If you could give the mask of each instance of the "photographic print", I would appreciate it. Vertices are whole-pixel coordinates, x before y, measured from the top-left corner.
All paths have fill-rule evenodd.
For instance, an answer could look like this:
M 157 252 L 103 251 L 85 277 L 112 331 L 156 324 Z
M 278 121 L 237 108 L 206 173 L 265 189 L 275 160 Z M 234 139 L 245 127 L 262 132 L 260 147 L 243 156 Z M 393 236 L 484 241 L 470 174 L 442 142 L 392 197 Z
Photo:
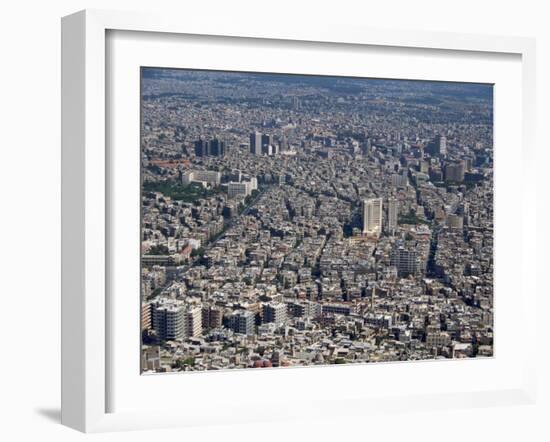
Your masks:
M 269 73 L 254 73 L 141 67 L 141 367 L 143 373 L 203 371 L 488 357 L 493 356 L 493 85 L 485 84 Z

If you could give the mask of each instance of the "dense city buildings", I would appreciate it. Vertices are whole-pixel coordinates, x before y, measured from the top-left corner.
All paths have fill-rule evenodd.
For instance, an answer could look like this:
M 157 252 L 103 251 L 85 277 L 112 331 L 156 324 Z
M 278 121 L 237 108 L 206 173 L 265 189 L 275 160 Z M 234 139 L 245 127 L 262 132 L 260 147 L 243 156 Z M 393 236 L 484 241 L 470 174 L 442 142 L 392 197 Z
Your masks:
M 141 152 L 142 163 L 141 278 L 142 370 L 147 372 L 188 371 L 299 366 L 493 356 L 493 109 L 491 85 L 269 74 L 258 74 L 143 68 Z

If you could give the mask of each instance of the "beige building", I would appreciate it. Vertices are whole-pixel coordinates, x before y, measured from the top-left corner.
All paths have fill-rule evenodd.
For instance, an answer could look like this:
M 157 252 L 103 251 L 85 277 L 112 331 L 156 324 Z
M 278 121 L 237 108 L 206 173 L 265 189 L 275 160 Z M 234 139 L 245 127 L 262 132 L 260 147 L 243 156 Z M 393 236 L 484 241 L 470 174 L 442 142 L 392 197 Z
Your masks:
M 382 227 L 382 213 L 383 207 L 382 198 L 374 198 L 376 199 L 363 200 L 363 234 L 374 235 L 378 237 L 380 235 Z

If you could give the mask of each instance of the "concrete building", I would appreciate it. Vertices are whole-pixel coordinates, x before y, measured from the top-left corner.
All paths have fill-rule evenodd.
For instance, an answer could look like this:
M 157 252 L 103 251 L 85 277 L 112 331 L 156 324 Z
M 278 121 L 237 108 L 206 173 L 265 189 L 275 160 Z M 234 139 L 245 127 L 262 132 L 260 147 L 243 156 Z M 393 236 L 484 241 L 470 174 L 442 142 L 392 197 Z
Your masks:
M 200 139 L 194 142 L 195 153 L 196 157 L 217 156 L 225 156 L 226 145 L 225 141 L 221 140 L 217 138 L 213 138 L 211 141 Z
M 202 310 L 200 306 L 187 306 L 185 312 L 185 319 L 184 323 L 185 327 L 185 337 L 196 337 L 202 335 Z
M 396 244 L 393 249 L 391 255 L 391 265 L 397 267 L 398 275 L 401 276 L 416 275 L 419 271 L 418 256 L 416 251 L 412 248 L 407 248 L 401 244 Z
M 160 347 L 154 346 L 155 347 L 150 347 L 142 350 L 141 359 L 141 371 L 156 371 L 160 369 L 161 365 L 160 351 Z
M 159 340 L 167 340 L 182 339 L 188 337 L 194 337 L 202 335 L 202 312 L 200 306 L 189 305 L 182 301 L 168 298 L 160 298 L 152 304 L 152 324 Z
M 152 306 L 150 302 L 146 301 L 142 301 L 141 308 L 141 327 L 142 331 L 147 331 L 151 329 L 152 327 Z
M 400 174 L 396 173 L 392 174 L 391 178 L 392 186 L 396 188 L 406 188 L 408 185 L 408 181 L 407 170 L 402 170 L 404 171 Z
M 196 141 L 195 141 L 194 145 L 195 151 L 195 155 L 198 157 L 204 157 L 209 155 L 209 142 L 205 140 L 201 139 L 200 139 Z
M 436 153 L 440 155 L 446 155 L 447 151 L 447 147 L 446 138 L 444 135 L 437 135 L 435 139 L 435 145 Z
M 258 189 L 258 184 L 257 177 L 253 176 L 243 176 L 241 180 L 239 181 L 242 183 L 247 183 L 249 186 L 249 192 L 251 192 Z
M 334 314 L 343 315 L 347 316 L 354 312 L 353 307 L 352 305 L 346 304 L 325 304 L 323 305 L 322 306 L 322 310 L 323 314 Z
M 322 307 L 320 303 L 309 301 L 303 301 L 301 302 L 293 302 L 288 304 L 288 309 L 290 314 L 294 317 L 307 318 L 309 317 L 314 318 L 322 315 Z
M 262 153 L 268 155 L 272 154 L 270 147 L 273 146 L 273 137 L 269 134 L 263 134 L 261 137 Z
M 374 198 L 376 199 L 363 200 L 363 234 L 374 235 L 378 237 L 380 235 L 382 227 L 382 213 L 383 207 L 382 198 Z
M 202 311 L 202 323 L 203 329 L 212 329 L 220 327 L 222 325 L 223 313 L 222 309 L 217 307 L 207 306 L 203 306 Z
M 388 201 L 388 209 L 387 228 L 390 233 L 394 233 L 397 229 L 398 217 L 399 208 L 397 199 L 391 197 Z
M 221 181 L 221 173 L 216 171 L 202 170 L 189 170 L 182 173 L 182 184 L 188 185 L 194 182 L 205 183 L 212 186 L 219 186 Z
M 283 303 L 271 302 L 273 303 L 267 303 L 263 305 L 263 323 L 272 323 L 281 324 L 285 322 L 287 318 L 287 306 Z
M 463 162 L 457 163 L 450 163 L 445 166 L 445 181 L 460 182 L 464 181 L 465 170 L 465 166 Z
M 262 153 L 262 134 L 256 131 L 250 134 L 250 152 L 254 155 L 261 155 Z
M 181 264 L 183 260 L 182 256 L 179 254 L 175 254 L 171 255 L 142 255 L 141 260 L 143 267 L 164 266 L 176 266 Z
M 154 303 L 152 307 L 152 320 L 153 328 L 160 340 L 167 340 L 182 339 L 186 336 L 185 311 L 185 304 L 181 301 L 163 298 L 161 298 Z
M 229 317 L 227 322 L 228 328 L 232 329 L 236 333 L 246 335 L 253 335 L 255 328 L 255 316 L 253 312 L 244 310 L 237 310 Z
M 209 153 L 211 156 L 222 157 L 225 155 L 226 149 L 226 145 L 225 141 L 223 141 L 217 138 L 215 138 L 210 141 L 209 146 Z
M 234 198 L 238 196 L 242 196 L 246 197 L 246 196 L 250 195 L 251 191 L 250 187 L 251 187 L 249 182 L 232 182 L 228 183 L 228 197 L 230 198 Z
M 430 347 L 438 347 L 447 346 L 451 344 L 451 339 L 448 333 L 443 331 L 434 331 L 426 333 L 426 344 Z
M 446 224 L 449 228 L 454 229 L 462 229 L 463 227 L 463 217 L 456 214 L 449 214 L 446 219 Z

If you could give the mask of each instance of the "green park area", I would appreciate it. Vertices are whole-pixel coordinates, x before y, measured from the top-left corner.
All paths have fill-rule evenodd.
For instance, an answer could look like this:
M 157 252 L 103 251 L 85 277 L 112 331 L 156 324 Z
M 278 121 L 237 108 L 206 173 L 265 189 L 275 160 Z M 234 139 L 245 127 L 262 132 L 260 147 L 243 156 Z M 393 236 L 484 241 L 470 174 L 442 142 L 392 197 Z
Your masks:
M 176 182 L 165 180 L 166 181 L 150 182 L 144 182 L 142 190 L 145 192 L 161 192 L 165 197 L 169 197 L 173 200 L 182 201 L 192 203 L 200 199 L 204 199 L 220 193 L 220 188 L 206 188 L 197 183 L 192 183 L 188 185 L 184 185 Z
M 403 224 L 417 225 L 420 224 L 430 224 L 430 222 L 420 218 L 412 211 L 405 215 L 400 215 L 398 220 L 398 224 L 402 225 Z

